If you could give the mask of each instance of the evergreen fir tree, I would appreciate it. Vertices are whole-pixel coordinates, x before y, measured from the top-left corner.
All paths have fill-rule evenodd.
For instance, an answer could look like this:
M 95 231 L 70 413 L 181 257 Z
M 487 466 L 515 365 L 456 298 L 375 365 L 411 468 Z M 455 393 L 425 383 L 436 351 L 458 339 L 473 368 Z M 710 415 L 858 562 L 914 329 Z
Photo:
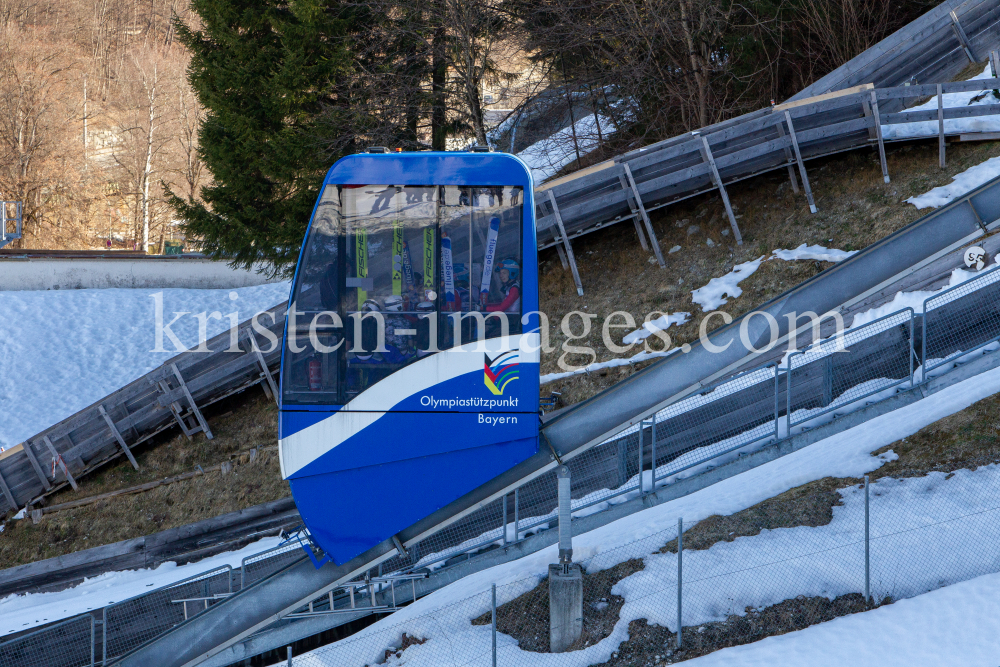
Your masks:
M 322 177 L 339 155 L 331 152 L 323 138 L 330 115 L 323 110 L 335 107 L 338 83 L 350 74 L 351 60 L 348 37 L 358 17 L 334 0 L 192 0 L 192 7 L 203 23 L 197 31 L 179 23 L 179 37 L 193 54 L 188 77 L 207 114 L 199 135 L 201 157 L 215 181 L 201 191 L 204 203 L 184 200 L 170 192 L 173 207 L 184 222 L 185 234 L 202 238 L 204 251 L 213 258 L 229 260 L 234 266 L 248 268 L 262 261 L 271 267 L 271 274 L 288 273 L 294 266 Z M 327 122 L 316 122 L 322 114 Z

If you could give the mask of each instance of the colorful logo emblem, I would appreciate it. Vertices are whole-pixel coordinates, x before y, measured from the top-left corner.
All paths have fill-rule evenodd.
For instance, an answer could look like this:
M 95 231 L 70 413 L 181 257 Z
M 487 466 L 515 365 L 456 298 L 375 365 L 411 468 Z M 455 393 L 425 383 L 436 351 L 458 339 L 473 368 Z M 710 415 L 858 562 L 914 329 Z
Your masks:
M 499 354 L 495 359 L 491 359 L 488 354 L 485 354 L 484 380 L 485 384 L 494 395 L 502 395 L 507 384 L 518 378 L 519 360 L 519 354 L 517 349 Z

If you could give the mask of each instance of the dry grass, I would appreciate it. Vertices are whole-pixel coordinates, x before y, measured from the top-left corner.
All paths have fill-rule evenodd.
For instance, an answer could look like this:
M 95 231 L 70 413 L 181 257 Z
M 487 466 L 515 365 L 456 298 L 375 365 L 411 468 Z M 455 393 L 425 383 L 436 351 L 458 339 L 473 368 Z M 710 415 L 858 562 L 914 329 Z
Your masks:
M 625 599 L 612 593 L 612 587 L 622 579 L 644 569 L 645 565 L 642 559 L 631 559 L 610 568 L 593 573 L 583 572 L 583 626 L 580 638 L 566 650 L 578 650 L 594 644 L 610 635 L 617 621 Z M 548 653 L 550 644 L 548 586 L 547 579 L 531 590 L 497 608 L 497 631 L 518 639 L 519 648 L 530 652 Z M 491 621 L 491 612 L 472 620 L 472 625 L 489 625 Z
M 851 593 L 831 600 L 824 597 L 798 597 L 762 609 L 748 608 L 741 614 L 732 614 L 724 621 L 684 627 L 682 634 L 682 648 L 677 650 L 676 633 L 663 626 L 649 624 L 644 620 L 632 621 L 629 625 L 629 639 L 622 643 L 608 661 L 598 665 L 609 667 L 620 667 L 641 665 L 655 667 L 686 661 L 724 648 L 752 643 L 766 637 L 779 635 L 798 630 L 842 616 L 867 610 L 874 607 L 866 604 L 861 593 Z
M 124 459 L 84 479 L 78 492 L 67 489 L 52 496 L 47 504 L 56 504 L 124 488 L 233 460 L 233 471 L 226 475 L 214 472 L 140 493 L 116 497 L 86 506 L 45 515 L 37 526 L 28 520 L 9 521 L 0 537 L 0 569 L 140 536 L 206 519 L 291 495 L 287 483 L 281 478 L 275 446 L 277 439 L 277 408 L 257 389 L 252 389 L 212 408 L 208 415 L 215 439 L 209 441 L 200 433 L 190 442 L 175 429 L 135 451 L 140 470 L 136 471 Z M 259 453 L 251 463 L 248 452 L 255 447 Z
M 564 314 L 574 311 L 596 314 L 590 337 L 579 343 L 598 350 L 598 362 L 616 357 L 600 343 L 602 323 L 613 311 L 630 311 L 639 323 L 648 311 L 691 312 L 691 322 L 668 330 L 675 345 L 697 340 L 701 308 L 691 301 L 691 291 L 730 271 L 733 266 L 771 253 L 775 248 L 793 248 L 805 243 L 848 250 L 865 248 L 923 215 L 903 200 L 949 182 L 953 175 L 1000 153 L 1000 142 L 949 144 L 947 169 L 938 169 L 936 143 L 922 142 L 888 147 L 888 166 L 893 183 L 883 184 L 877 152 L 862 150 L 810 162 L 807 166 L 819 213 L 810 214 L 804 194 L 793 195 L 785 172 L 774 172 L 728 187 L 745 243 L 738 247 L 733 240 L 719 196 L 707 194 L 652 213 L 653 225 L 664 253 L 674 246 L 681 246 L 681 251 L 665 255 L 667 266 L 661 270 L 640 247 L 631 222 L 624 222 L 577 239 L 573 243 L 586 295 L 578 298 L 570 271 L 563 269 L 553 248 L 540 255 L 540 304 L 552 324 L 551 342 L 558 347 L 567 339 L 557 325 Z M 830 264 L 811 261 L 769 261 L 740 285 L 744 294 L 719 308 L 736 317 L 818 273 Z M 623 379 L 639 368 L 624 366 L 543 385 L 543 393 L 561 392 L 560 406 L 579 402 Z M 562 350 L 542 355 L 542 373 L 560 372 L 557 362 Z M 582 355 L 569 355 L 565 360 L 582 366 L 591 360 Z M 611 330 L 617 343 L 627 333 L 626 329 Z M 575 319 L 574 331 L 581 331 L 579 319 Z M 637 346 L 625 357 L 642 350 Z

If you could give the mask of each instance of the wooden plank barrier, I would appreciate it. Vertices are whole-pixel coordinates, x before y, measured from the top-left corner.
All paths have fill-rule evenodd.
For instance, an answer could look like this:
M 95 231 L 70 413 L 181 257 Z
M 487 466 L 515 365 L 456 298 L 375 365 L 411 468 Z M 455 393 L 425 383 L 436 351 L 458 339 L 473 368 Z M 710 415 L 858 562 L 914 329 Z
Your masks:
M 579 268 L 567 249 L 572 239 L 624 220 L 632 220 L 644 249 L 651 250 L 662 267 L 664 263 L 648 213 L 660 208 L 714 190 L 719 192 L 737 243 L 741 240 L 735 212 L 726 189 L 729 185 L 777 169 L 789 169 L 794 191 L 798 189 L 793 169 L 797 168 L 811 212 L 817 211 L 805 161 L 867 146 L 877 149 L 884 182 L 891 182 L 885 145 L 892 141 L 912 141 L 913 137 L 884 136 L 884 126 L 934 121 L 938 131 L 925 137 L 939 142 L 939 163 L 944 163 L 945 120 L 1000 115 L 1000 103 L 945 107 L 946 93 L 1000 90 L 1000 77 L 943 83 L 907 85 L 879 88 L 866 84 L 793 101 L 741 116 L 619 156 L 613 163 L 565 176 L 544 186 L 545 196 L 536 199 L 539 249 L 557 245 L 565 267 L 572 269 L 579 294 L 583 288 Z M 904 101 L 930 97 L 939 99 L 938 109 L 906 111 Z M 975 133 L 963 132 L 963 141 Z

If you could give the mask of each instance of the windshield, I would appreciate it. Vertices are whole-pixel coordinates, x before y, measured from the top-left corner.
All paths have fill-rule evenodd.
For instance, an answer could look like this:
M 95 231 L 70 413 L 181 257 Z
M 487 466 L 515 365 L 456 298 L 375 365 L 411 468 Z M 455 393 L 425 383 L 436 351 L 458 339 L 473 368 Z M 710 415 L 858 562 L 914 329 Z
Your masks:
M 283 381 L 284 404 L 342 404 L 401 367 L 439 351 L 476 340 L 521 332 L 522 189 L 508 186 L 465 186 L 327 185 L 311 224 L 296 283 L 288 327 L 288 345 Z

